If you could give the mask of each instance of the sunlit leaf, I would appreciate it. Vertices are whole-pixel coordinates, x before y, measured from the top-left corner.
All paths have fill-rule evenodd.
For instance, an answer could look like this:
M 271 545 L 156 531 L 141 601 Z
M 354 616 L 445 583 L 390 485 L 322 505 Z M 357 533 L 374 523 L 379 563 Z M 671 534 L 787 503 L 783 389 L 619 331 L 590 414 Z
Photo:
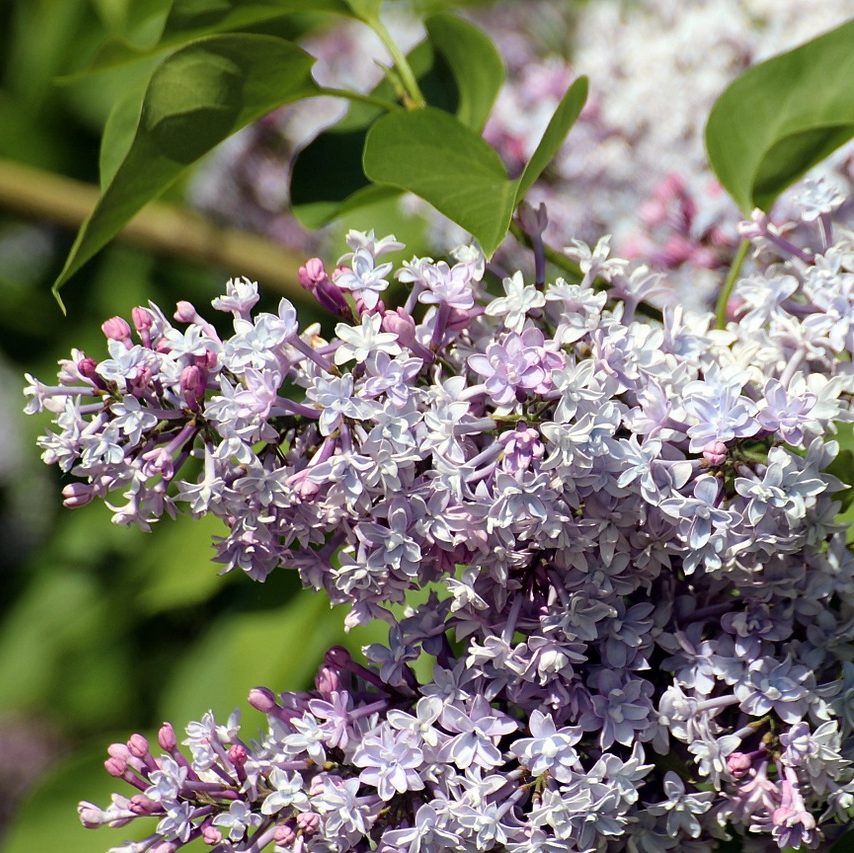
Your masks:
M 534 153 L 520 177 L 516 201 L 517 205 L 523 200 L 526 194 L 557 154 L 582 110 L 588 96 L 588 78 L 581 76 L 573 82 L 561 100 L 546 129 Z
M 54 286 L 54 292 L 121 229 L 144 204 L 158 196 L 180 176 L 184 169 L 232 133 L 278 106 L 312 94 L 317 90 L 310 73 L 313 58 L 293 43 L 270 36 L 243 34 L 208 37 L 178 51 L 159 64 L 148 84 L 138 124 L 130 147 L 94 210 L 80 230 L 65 265 Z
M 482 131 L 504 79 L 505 71 L 502 59 L 490 38 L 474 25 L 457 16 L 446 14 L 437 14 L 427 19 L 426 26 L 429 38 L 436 51 L 440 53 L 450 68 L 456 85 L 458 105 L 456 109 L 457 116 L 462 123 L 478 132 Z
M 376 183 L 392 185 L 415 193 L 475 236 L 490 256 L 506 235 L 514 207 L 517 184 L 509 179 L 498 154 L 479 136 L 447 113 L 429 107 L 424 109 L 387 115 L 375 123 L 368 133 L 363 162 L 365 174 Z
M 780 193 L 809 169 L 854 135 L 854 19 L 799 47 L 750 68 L 727 88 L 714 105 L 706 127 L 706 144 L 710 161 L 720 181 L 746 214 L 756 207 L 768 210 Z

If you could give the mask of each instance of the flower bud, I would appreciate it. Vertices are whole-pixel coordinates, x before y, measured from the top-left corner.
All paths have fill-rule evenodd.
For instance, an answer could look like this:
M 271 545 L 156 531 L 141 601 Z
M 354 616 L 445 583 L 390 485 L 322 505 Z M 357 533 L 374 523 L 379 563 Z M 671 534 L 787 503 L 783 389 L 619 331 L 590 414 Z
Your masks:
M 108 774 L 116 778 L 122 778 L 127 770 L 127 763 L 125 760 L 115 757 L 110 757 L 104 762 L 104 766 Z
M 246 763 L 248 756 L 246 748 L 240 744 L 236 744 L 231 746 L 227 753 L 230 761 L 237 767 L 241 767 Z
M 170 753 L 177 748 L 177 739 L 172 724 L 168 722 L 164 722 L 158 732 L 158 742 L 161 748 Z
M 314 812 L 304 812 L 297 815 L 297 825 L 302 832 L 307 835 L 311 835 L 315 833 L 320 826 L 320 815 Z
M 727 758 L 727 769 L 736 779 L 740 779 L 747 775 L 752 766 L 752 760 L 750 755 L 739 751 L 730 754 Z
M 187 405 L 192 411 L 198 411 L 206 389 L 206 377 L 203 371 L 197 365 L 192 365 L 185 368 L 182 372 L 180 378 L 180 387 Z
M 250 690 L 248 698 L 248 701 L 251 706 L 262 713 L 268 714 L 273 712 L 278 706 L 275 696 L 272 691 L 265 687 L 257 687 Z
M 402 308 L 398 308 L 384 313 L 381 325 L 383 331 L 397 334 L 399 344 L 404 347 L 410 347 L 415 340 L 415 322 L 412 316 Z
M 128 807 L 131 811 L 140 816 L 146 816 L 156 813 L 160 808 L 160 804 L 154 801 L 142 794 L 137 794 L 131 798 Z
M 705 446 L 703 452 L 703 456 L 710 465 L 715 466 L 721 465 L 727 460 L 728 450 L 727 445 L 720 441 L 714 441 Z
M 130 343 L 131 331 L 129 324 L 121 317 L 115 316 L 105 321 L 101 326 L 102 331 L 108 339 L 123 342 Z
M 138 758 L 143 758 L 149 754 L 149 744 L 146 738 L 142 735 L 138 733 L 134 733 L 129 739 L 127 745 L 130 754 Z
M 292 845 L 296 839 L 296 834 L 292 828 L 286 824 L 280 824 L 275 828 L 273 840 L 276 844 L 284 847 L 288 847 Z
M 186 323 L 192 323 L 199 316 L 193 304 L 188 301 L 183 300 L 178 302 L 173 316 L 176 321 Z
M 352 662 L 352 658 L 349 652 L 343 646 L 334 646 L 327 651 L 324 660 L 325 665 L 336 667 L 338 670 L 345 669 Z
M 66 508 L 74 509 L 82 507 L 90 503 L 95 496 L 95 489 L 93 485 L 80 482 L 76 482 L 65 485 L 62 490 L 63 504 Z
M 215 827 L 209 824 L 202 829 L 202 838 L 205 844 L 212 846 L 220 844 L 223 837 L 221 832 Z
M 153 320 L 151 314 L 146 308 L 140 307 L 134 307 L 131 313 L 134 326 L 138 333 L 142 333 L 150 330 L 153 324 Z
M 77 807 L 77 812 L 81 823 L 85 828 L 90 829 L 100 828 L 108 819 L 104 811 L 94 804 L 87 801 L 81 801 Z
M 327 665 L 322 665 L 318 671 L 315 678 L 315 684 L 317 691 L 326 696 L 335 691 L 340 691 L 342 687 L 339 671 L 334 668 Z

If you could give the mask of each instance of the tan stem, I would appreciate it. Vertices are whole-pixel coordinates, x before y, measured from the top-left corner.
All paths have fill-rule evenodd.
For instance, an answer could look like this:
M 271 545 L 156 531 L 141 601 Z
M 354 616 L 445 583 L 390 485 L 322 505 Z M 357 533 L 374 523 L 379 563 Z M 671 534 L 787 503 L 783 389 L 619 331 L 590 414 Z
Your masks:
M 153 252 L 221 267 L 228 276 L 245 275 L 298 301 L 308 304 L 312 300 L 299 284 L 297 271 L 304 258 L 254 234 L 236 229 L 217 226 L 200 215 L 172 204 L 153 202 L 142 209 L 118 235 L 118 239 Z M 76 230 L 85 220 L 99 199 L 99 190 L 92 185 L 6 159 L 0 158 L 0 208 L 28 218 L 47 220 Z

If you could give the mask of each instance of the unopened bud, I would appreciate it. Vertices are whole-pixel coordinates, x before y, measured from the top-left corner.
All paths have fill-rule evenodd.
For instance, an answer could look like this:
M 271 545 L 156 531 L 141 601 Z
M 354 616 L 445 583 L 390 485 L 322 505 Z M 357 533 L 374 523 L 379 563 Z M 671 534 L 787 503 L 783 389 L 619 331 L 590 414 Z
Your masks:
M 278 707 L 275 696 L 272 691 L 265 687 L 257 687 L 250 690 L 248 698 L 249 704 L 258 711 L 266 714 L 270 713 Z
M 151 329 L 153 322 L 151 314 L 148 310 L 142 307 L 134 307 L 131 313 L 134 326 L 139 333 L 145 332 Z
M 703 456 L 708 463 L 713 466 L 720 466 L 726 461 L 728 453 L 728 448 L 722 441 L 713 441 L 704 447 L 703 452 Z
M 102 324 L 101 328 L 105 336 L 111 340 L 126 342 L 130 342 L 131 332 L 129 324 L 121 317 L 116 316 L 107 320 Z
M 750 755 L 742 752 L 737 751 L 730 754 L 727 758 L 727 768 L 732 775 L 737 779 L 743 778 L 750 770 L 752 766 L 752 760 Z
M 239 744 L 234 744 L 228 751 L 228 758 L 235 766 L 242 767 L 246 762 L 248 757 L 248 753 L 245 747 Z
M 95 495 L 95 490 L 92 485 L 80 482 L 67 484 L 62 490 L 63 504 L 66 508 L 73 509 L 82 507 L 90 503 L 93 499 Z
M 291 846 L 296 839 L 296 834 L 292 828 L 286 824 L 280 824 L 275 828 L 273 840 L 276 844 L 285 847 Z
M 205 844 L 212 846 L 220 844 L 223 837 L 221 832 L 215 827 L 209 824 L 202 829 L 202 838 Z
M 198 317 L 198 313 L 192 303 L 182 300 L 177 303 L 175 312 L 173 316 L 178 322 L 191 323 Z
M 149 744 L 146 738 L 142 735 L 138 733 L 134 733 L 129 739 L 127 745 L 130 754 L 138 758 L 144 758 L 149 752 Z
M 177 739 L 172 724 L 168 722 L 164 722 L 158 732 L 158 742 L 161 748 L 168 752 L 174 751 L 177 747 Z
M 387 311 L 384 313 L 381 325 L 383 331 L 397 334 L 399 344 L 404 347 L 410 347 L 415 340 L 415 322 L 412 316 L 402 308 L 398 308 L 392 311 Z
M 116 778 L 122 778 L 127 770 L 127 764 L 125 760 L 115 757 L 110 757 L 104 762 L 104 766 L 108 774 Z

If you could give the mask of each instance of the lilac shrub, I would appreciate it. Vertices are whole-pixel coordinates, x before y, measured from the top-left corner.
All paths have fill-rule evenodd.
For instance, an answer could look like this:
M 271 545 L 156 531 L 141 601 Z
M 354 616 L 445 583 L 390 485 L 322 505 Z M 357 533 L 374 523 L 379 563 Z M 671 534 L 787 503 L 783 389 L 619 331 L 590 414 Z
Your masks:
M 236 717 L 218 723 L 210 713 L 188 726 L 184 752 L 171 724 L 159 731 L 160 754 L 139 734 L 109 748 L 107 771 L 130 786 L 105 809 L 82 803 L 79 817 L 88 828 L 153 817 L 153 833 L 112 853 L 171 853 L 198 838 L 218 853 L 237 851 L 475 851 L 712 851 L 735 834 L 758 850 L 824 846 L 851 821 L 853 798 L 854 666 L 849 662 L 854 612 L 854 564 L 839 513 L 836 424 L 852 420 L 854 233 L 832 225 L 833 204 L 805 210 L 795 243 L 759 215 L 741 228 L 755 246 L 755 271 L 734 288 L 727 329 L 714 329 L 711 316 L 669 306 L 657 320 L 647 303 L 663 282 L 646 268 L 611 256 L 607 239 L 566 250 L 581 264 L 583 280 L 531 285 L 520 272 L 506 279 L 500 297 L 487 292 L 484 258 L 476 245 L 456 248 L 449 262 L 417 257 L 395 269 L 385 257 L 402 246 L 393 238 L 351 231 L 348 252 L 330 274 L 316 258 L 301 269 L 301 282 L 339 319 L 330 338 L 317 326 L 300 329 L 294 307 L 283 298 L 276 313 L 256 312 L 257 286 L 233 279 L 212 307 L 233 316 L 233 333 L 222 337 L 193 305 L 180 301 L 173 322 L 154 304 L 106 322 L 107 358 L 73 351 L 52 387 L 30 378 L 28 412 L 51 411 L 57 428 L 40 438 L 44 459 L 75 479 L 63 490 L 67 507 L 104 499 L 117 523 L 149 527 L 166 514 L 216 515 L 228 525 L 214 559 L 261 582 L 276 568 L 296 569 L 304 585 L 349 606 L 348 626 L 379 618 L 389 623 L 389 642 L 365 647 L 366 665 L 332 648 L 310 692 L 279 694 L 256 687 L 248 700 L 267 720 L 256 740 L 243 735 Z M 407 288 L 402 307 L 385 306 L 394 277 Z M 419 682 L 413 663 L 433 663 L 432 676 Z

